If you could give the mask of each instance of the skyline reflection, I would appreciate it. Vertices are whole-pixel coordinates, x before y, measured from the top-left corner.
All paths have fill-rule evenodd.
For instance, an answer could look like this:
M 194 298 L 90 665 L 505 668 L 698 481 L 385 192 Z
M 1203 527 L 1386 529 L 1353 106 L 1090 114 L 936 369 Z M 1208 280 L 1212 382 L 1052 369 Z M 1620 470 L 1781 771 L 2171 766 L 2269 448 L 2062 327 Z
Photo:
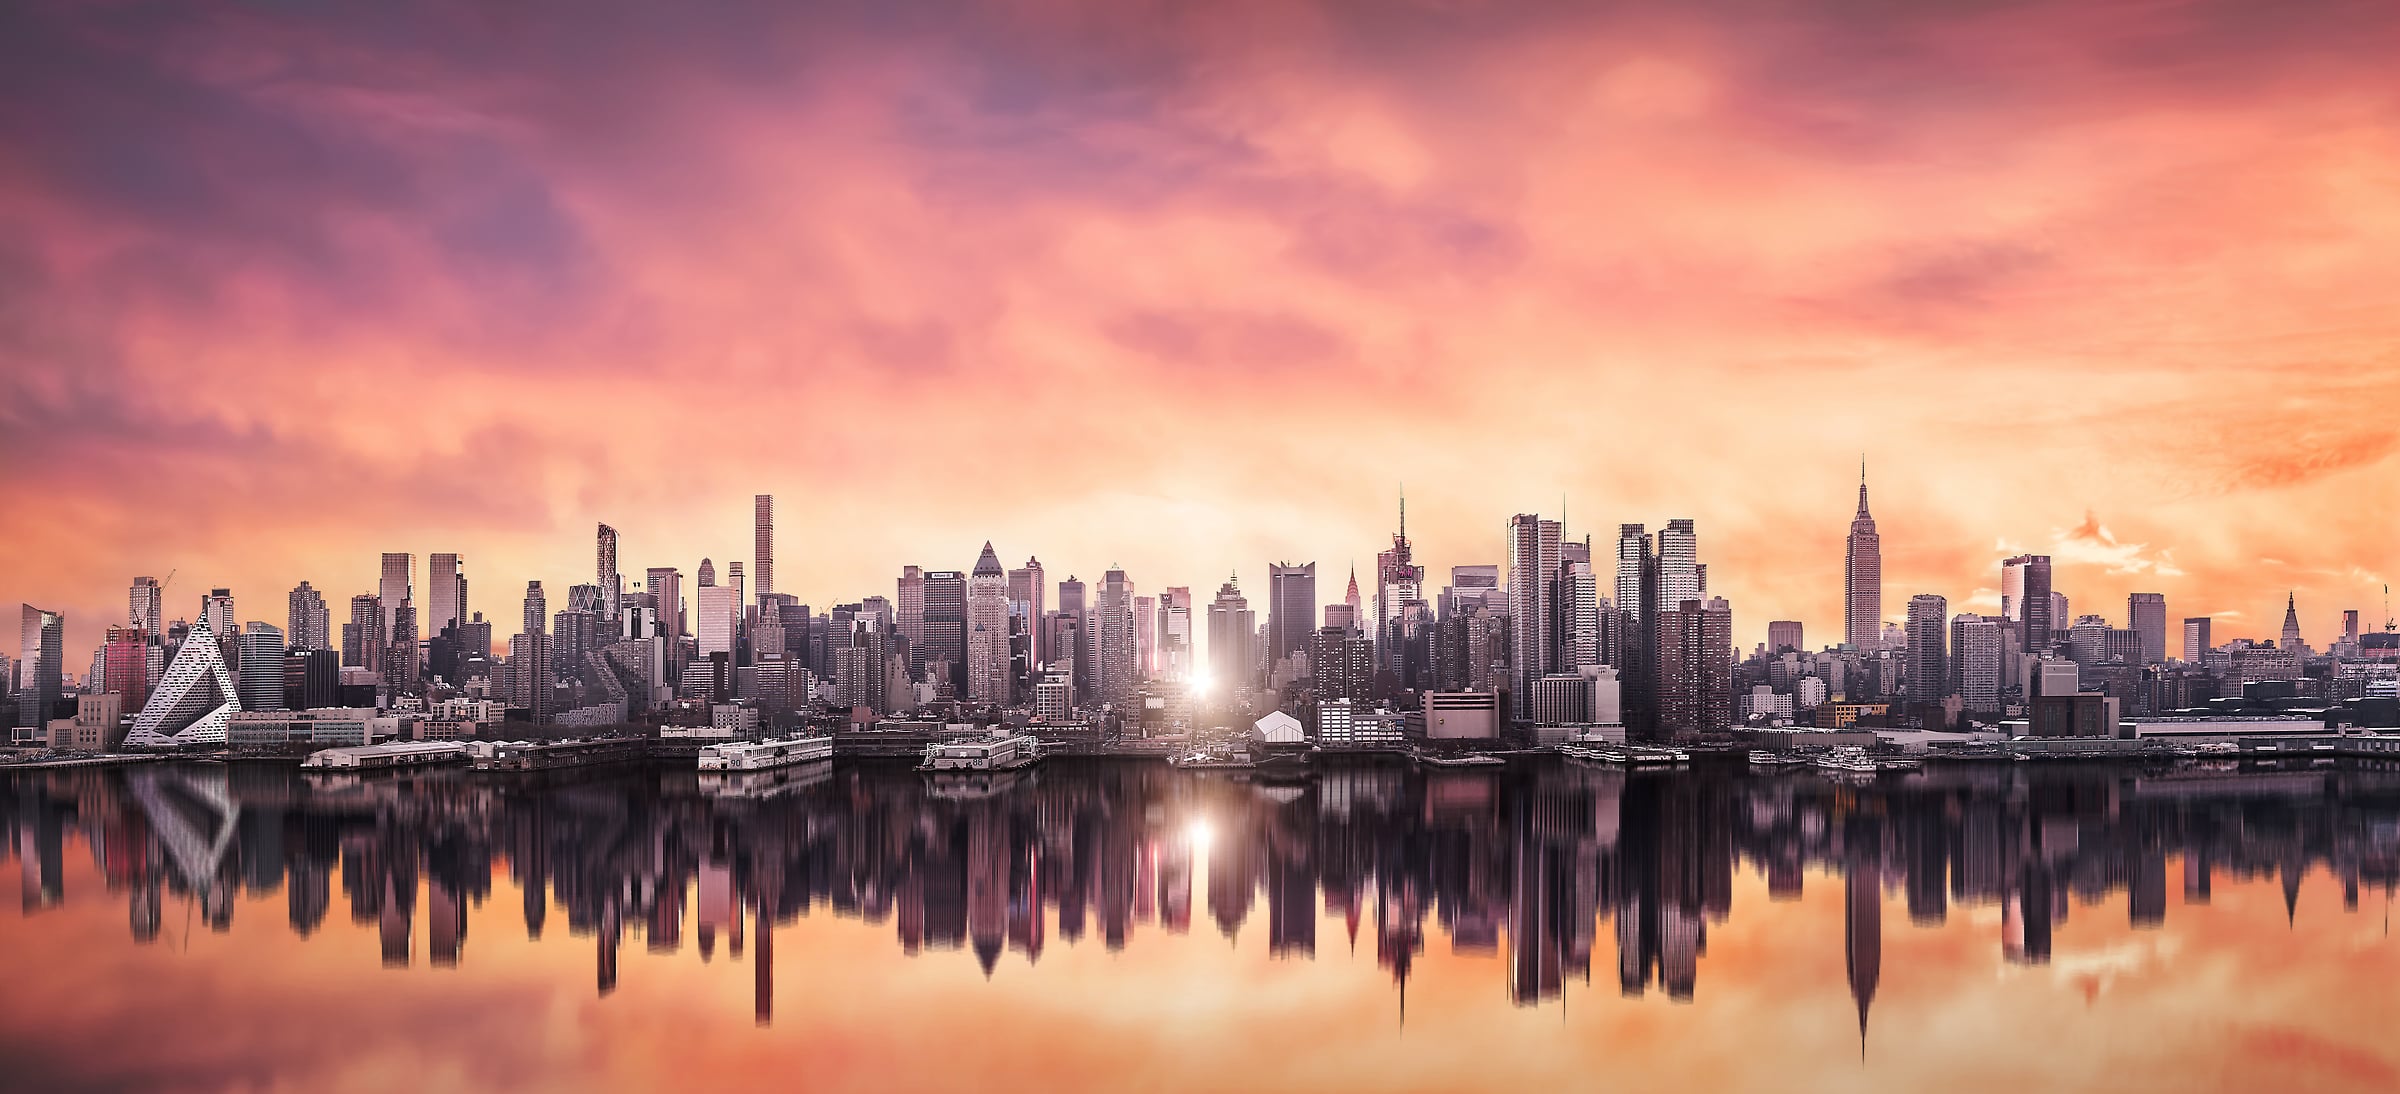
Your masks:
M 455 770 L 359 778 L 307 776 L 269 765 L 163 765 L 22 775 L 1 782 L 9 850 L 21 869 L 23 930 L 70 901 L 121 904 L 130 945 L 259 928 L 246 911 L 282 892 L 287 933 L 312 939 L 337 917 L 373 936 L 383 967 L 453 969 L 477 961 L 472 933 L 504 924 L 543 946 L 588 945 L 593 997 L 606 1004 L 620 990 L 625 950 L 749 963 L 754 1024 L 776 1023 L 776 928 L 821 913 L 890 930 L 885 948 L 917 961 L 973 961 L 981 980 L 1010 975 L 1004 955 L 1036 967 L 1058 946 L 1120 952 L 1152 933 L 1263 939 L 1268 961 L 1302 962 L 1367 947 L 1386 981 L 1393 1023 L 1405 1033 L 1410 988 L 1429 945 L 1497 964 L 1503 982 L 1483 992 L 1521 1008 L 1560 1005 L 1570 984 L 1606 991 L 1613 945 L 1615 995 L 1688 1003 L 1702 993 L 1712 937 L 1734 918 L 1737 874 L 1758 879 L 1769 899 L 1744 914 L 1772 917 L 1825 876 L 1840 886 L 1841 928 L 1809 943 L 1840 954 L 1863 1060 L 1895 932 L 1936 929 L 1964 916 L 1994 967 L 2040 967 L 2083 918 L 2106 910 L 2136 932 L 2165 924 L 2172 876 L 2191 915 L 2222 885 L 2274 884 L 2292 923 L 2307 873 L 2332 877 L 2345 912 L 2400 883 L 2400 774 L 2363 768 L 2161 772 L 2078 765 L 1959 766 L 1862 787 L 1802 774 L 1634 773 L 1545 761 L 1490 774 L 1360 766 L 1281 785 L 1177 772 L 1152 765 L 1060 763 L 1012 777 L 933 782 L 903 769 L 847 766 L 773 773 L 732 793 L 705 793 L 693 773 L 638 766 L 562 780 L 495 779 Z M 106 891 L 68 890 L 68 851 L 81 843 Z

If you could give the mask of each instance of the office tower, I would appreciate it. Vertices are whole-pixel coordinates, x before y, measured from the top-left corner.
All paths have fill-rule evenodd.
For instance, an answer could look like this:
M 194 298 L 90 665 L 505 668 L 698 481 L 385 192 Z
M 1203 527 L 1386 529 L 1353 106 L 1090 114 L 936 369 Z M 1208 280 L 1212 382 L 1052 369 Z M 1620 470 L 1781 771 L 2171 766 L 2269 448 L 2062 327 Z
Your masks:
M 1963 709 L 1970 712 L 1990 714 L 2001 711 L 2006 622 L 1997 619 L 1979 616 L 1960 616 L 1954 623 L 1954 674 Z
M 429 592 L 426 611 L 420 614 L 420 629 L 430 637 L 467 620 L 467 584 L 460 555 L 453 553 L 434 553 L 429 555 L 427 573 Z M 293 647 L 303 647 L 297 635 L 291 638 Z
M 1879 644 L 1882 619 L 1882 602 L 1879 534 L 1869 508 L 1863 460 L 1858 505 L 1847 539 L 1845 558 L 1845 642 L 1857 649 L 1871 649 Z
M 1140 680 L 1155 678 L 1159 673 L 1158 652 L 1164 630 L 1158 610 L 1159 596 L 1136 595 L 1133 601 L 1133 630 L 1135 637 L 1135 679 Z
M 1134 586 L 1122 569 L 1112 568 L 1105 572 L 1097 591 L 1097 661 L 1099 694 L 1103 701 L 1117 704 L 1120 709 L 1132 699 L 1136 683 L 1136 617 L 1134 609 Z
M 1578 544 L 1584 557 L 1563 562 L 1557 586 L 1556 609 L 1559 621 L 1555 627 L 1557 650 L 1552 666 L 1552 673 L 1576 672 L 1601 663 L 1604 627 L 1600 614 L 1601 605 L 1607 602 L 1599 597 L 1596 574 L 1589 558 L 1589 542 Z
M 546 634 L 547 616 L 546 597 L 540 580 L 528 581 L 524 597 L 522 619 L 524 633 L 530 635 Z
M 149 636 L 138 627 L 113 626 L 108 629 L 103 648 L 103 665 L 107 691 L 121 695 L 123 709 L 139 711 L 149 694 Z
M 1651 540 L 1642 523 L 1621 524 L 1616 561 L 1614 609 L 1618 622 L 1619 637 L 1617 666 L 1623 686 L 1622 698 L 1628 729 L 1649 729 L 1655 712 L 1653 701 L 1655 664 L 1651 601 L 1657 585 L 1657 567 Z
M 215 588 L 203 600 L 202 615 L 210 625 L 213 633 L 223 640 L 230 640 L 237 636 L 237 625 L 234 621 L 235 603 L 230 590 L 225 588 Z
M 19 727 L 45 732 L 52 709 L 63 696 L 63 613 L 38 609 L 23 603 L 21 613 L 21 636 L 17 694 Z M 21 740 L 31 735 L 19 734 Z
M 897 629 L 907 639 L 917 666 L 921 667 L 923 659 L 924 627 L 924 571 L 913 565 L 904 566 L 897 585 L 895 604 Z
M 2050 633 L 2054 623 L 2051 581 L 2051 559 L 2047 555 L 2028 555 L 2013 556 L 2003 562 L 2004 614 L 2019 624 L 2020 648 L 2027 655 L 2046 655 L 2052 648 Z M 2006 589 L 2017 589 L 2015 601 L 2009 600 Z
M 1322 626 L 1336 627 L 1352 631 L 1358 630 L 1357 620 L 1351 607 L 1344 603 L 1331 603 L 1323 607 Z
M 2342 642 L 2353 650 L 2358 646 L 2360 633 L 2360 612 L 2356 609 L 2349 609 L 2342 612 Z
M 1542 520 L 1535 514 L 1517 514 L 1510 519 L 1507 530 L 1507 600 L 1511 629 L 1511 649 L 1515 690 L 1518 695 L 1530 697 L 1536 680 L 1552 671 L 1555 661 L 1555 597 L 1560 564 L 1560 523 Z
M 1670 735 L 1730 730 L 1733 717 L 1733 692 L 1730 606 L 1722 597 L 1708 600 L 1686 599 L 1674 608 L 1657 611 L 1653 630 L 1659 667 L 1656 694 L 1658 730 Z
M 490 658 L 492 651 L 492 625 L 484 619 L 482 612 L 473 612 L 469 621 L 459 625 L 459 647 L 461 657 Z
M 236 685 L 224 662 L 219 644 L 205 613 L 187 634 L 175 657 L 140 712 L 124 744 L 132 748 L 225 743 L 231 714 L 240 710 Z
M 129 592 L 128 624 L 154 637 L 162 634 L 162 586 L 154 577 L 140 576 L 135 578 Z
M 1030 557 L 1025 567 L 1008 570 L 1008 593 L 1012 614 L 1024 617 L 1034 637 L 1032 651 L 1035 664 L 1045 663 L 1047 658 L 1047 638 L 1039 624 L 1047 615 L 1046 577 L 1038 558 Z
M 2278 645 L 2280 649 L 2305 656 L 2306 650 L 2296 612 L 2296 594 L 2287 593 L 2287 608 L 2283 620 Z
M 1279 563 L 1270 564 L 1269 605 L 1269 659 L 1280 667 L 1296 653 L 1305 653 L 1316 628 L 1316 597 L 1314 581 L 1314 563 L 1299 564 Z
M 1209 663 L 1215 687 L 1220 693 L 1231 695 L 1250 683 L 1255 623 L 1254 615 L 1238 587 L 1238 575 L 1234 575 L 1222 586 L 1208 610 Z
M 966 617 L 967 575 L 959 571 L 926 571 L 923 575 L 923 642 L 911 645 L 912 669 L 921 671 L 926 662 L 941 661 L 949 667 L 948 681 L 955 695 L 967 695 L 967 621 Z
M 2136 636 L 2138 665 L 2160 664 L 2166 659 L 2165 646 L 2167 611 L 2164 594 L 2137 592 L 2129 595 L 2128 612 L 2128 627 Z
M 285 644 L 282 632 L 264 622 L 251 622 L 239 638 L 239 668 L 237 676 L 237 696 L 242 711 L 272 711 L 284 709 Z
M 1405 534 L 1405 495 L 1400 498 L 1398 528 L 1392 539 L 1392 547 L 1377 556 L 1378 587 L 1375 618 L 1379 668 L 1398 676 L 1403 674 L 1406 649 L 1415 636 L 1409 606 L 1422 600 L 1423 568 L 1413 561 L 1413 545 Z
M 404 604 L 394 614 L 394 629 L 386 646 L 384 678 L 393 695 L 414 695 L 421 691 L 423 669 L 416 610 L 412 604 Z
M 413 602 L 414 555 L 410 553 L 387 553 L 382 554 L 377 597 L 383 609 L 382 634 L 388 636 L 391 632 L 397 610 L 402 604 Z M 219 634 L 230 633 L 220 629 Z
M 340 676 L 339 655 L 331 650 L 307 650 L 293 649 L 284 658 L 283 674 L 284 702 L 288 709 L 304 710 L 335 706 L 337 702 Z
M 1354 562 L 1350 569 L 1344 604 L 1349 608 L 1353 626 L 1363 630 L 1368 622 L 1363 611 L 1363 603 L 1356 576 Z
M 1088 688 L 1097 685 L 1095 654 L 1096 628 L 1089 614 L 1086 600 L 1087 586 L 1071 574 L 1058 585 L 1059 603 L 1058 614 L 1074 621 L 1066 627 L 1074 633 L 1077 645 L 1067 650 L 1052 649 L 1054 658 L 1061 657 L 1074 662 L 1078 687 Z
M 1159 656 L 1167 678 L 1178 681 L 1188 680 L 1194 666 L 1194 635 L 1191 594 L 1189 587 L 1166 588 L 1159 605 L 1160 626 Z
M 379 598 L 364 593 L 351 598 L 350 621 L 343 627 L 342 644 L 342 664 L 346 667 L 360 668 L 380 673 L 383 667 L 383 652 L 388 632 L 384 630 L 385 615 Z
M 2187 617 L 2183 623 L 2183 661 L 2193 665 L 2203 665 L 2207 653 L 2213 646 L 2211 639 L 2211 617 Z
M 292 648 L 306 650 L 331 649 L 330 613 L 324 598 L 308 581 L 304 580 L 289 593 L 287 615 L 287 639 Z
M 1906 693 L 1910 702 L 1937 703 L 1948 693 L 1950 680 L 1946 645 L 1947 603 L 1944 597 L 1931 594 L 1921 594 L 1911 598 L 1907 611 L 1907 672 Z
M 755 595 L 762 598 L 774 592 L 774 500 L 771 494 L 754 495 L 754 543 L 753 578 L 755 582 Z
M 712 559 L 704 557 L 696 573 L 696 582 L 698 586 L 712 586 L 716 584 L 716 572 Z
M 680 572 L 673 567 L 652 567 L 647 569 L 645 576 L 646 591 L 655 598 L 659 634 L 669 638 L 681 638 L 686 634 L 680 590 Z
M 1799 621 L 1771 621 L 1768 625 L 1768 648 L 1770 653 L 1801 652 L 1805 650 L 1803 638 L 1803 624 Z
M 612 620 L 617 617 L 623 596 L 623 586 L 619 562 L 620 537 L 617 530 L 605 523 L 596 523 L 594 584 L 599 588 L 598 610 Z
M 695 628 L 698 652 L 704 659 L 713 654 L 724 654 L 730 659 L 734 654 L 742 610 L 740 594 L 734 586 L 704 582 L 696 591 L 696 613 Z
M 747 596 L 744 565 L 741 561 L 730 561 L 727 566 L 726 585 L 731 589 L 733 596 L 733 616 L 735 632 L 735 648 L 738 663 L 747 663 L 747 651 L 743 648 L 742 628 L 747 619 L 751 602 Z
M 990 542 L 986 542 L 969 575 L 965 604 L 967 687 L 966 695 L 974 701 L 1006 705 L 1012 700 L 1008 650 L 1008 579 Z
M 1444 588 L 1438 613 L 1443 618 L 1455 615 L 1470 606 L 1484 606 L 1496 613 L 1506 611 L 1506 596 L 1501 577 L 1502 566 L 1498 564 L 1465 564 L 1452 566 L 1450 584 Z
M 1314 668 L 1313 691 L 1321 699 L 1342 698 L 1365 699 L 1371 690 L 1374 671 L 1371 641 L 1347 628 L 1329 625 L 1312 634 L 1311 658 Z

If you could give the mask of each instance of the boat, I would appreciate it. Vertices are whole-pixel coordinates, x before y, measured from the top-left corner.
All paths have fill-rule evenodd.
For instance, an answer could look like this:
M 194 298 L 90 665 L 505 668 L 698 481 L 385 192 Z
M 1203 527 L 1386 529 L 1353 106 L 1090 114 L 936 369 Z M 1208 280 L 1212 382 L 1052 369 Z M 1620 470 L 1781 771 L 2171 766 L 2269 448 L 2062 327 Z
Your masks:
M 1770 768 L 1808 765 L 1811 761 L 1807 757 L 1792 753 L 1782 753 L 1761 749 L 1750 750 L 1748 761 L 1751 766 Z
M 1189 752 L 1169 755 L 1167 762 L 1173 767 L 1186 770 L 1248 770 L 1257 766 L 1253 760 L 1235 755 L 1214 753 L 1204 750 L 1196 750 Z
M 1838 747 L 1830 750 L 1814 760 L 1815 766 L 1823 770 L 1843 772 L 1872 773 L 1881 770 L 1881 764 L 1860 747 Z
M 1442 756 L 1421 754 L 1417 757 L 1420 762 L 1433 766 L 1453 768 L 1502 766 L 1506 762 L 1496 757 L 1480 755 Z
M 830 735 L 765 740 L 750 742 L 725 742 L 705 746 L 698 752 L 697 765 L 701 772 L 734 772 L 757 771 L 827 760 L 833 757 L 833 739 Z

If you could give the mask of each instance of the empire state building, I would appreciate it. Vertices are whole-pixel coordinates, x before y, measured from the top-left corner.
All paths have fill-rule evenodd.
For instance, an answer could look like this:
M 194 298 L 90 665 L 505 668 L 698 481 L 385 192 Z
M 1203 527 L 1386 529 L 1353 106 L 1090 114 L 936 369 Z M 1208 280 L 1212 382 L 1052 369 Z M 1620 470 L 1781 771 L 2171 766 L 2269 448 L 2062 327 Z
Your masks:
M 1858 650 L 1872 648 L 1881 640 L 1882 604 L 1879 536 L 1869 509 L 1864 465 L 1862 461 L 1858 507 L 1848 535 L 1845 562 L 1845 642 Z

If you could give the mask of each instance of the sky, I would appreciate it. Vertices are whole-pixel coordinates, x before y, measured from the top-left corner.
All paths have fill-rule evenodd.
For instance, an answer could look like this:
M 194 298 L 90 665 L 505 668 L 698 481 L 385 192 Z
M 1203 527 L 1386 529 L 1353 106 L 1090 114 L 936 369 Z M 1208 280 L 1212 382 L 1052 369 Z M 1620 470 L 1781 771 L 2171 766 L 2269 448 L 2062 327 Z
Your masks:
M 1321 602 L 1390 540 L 1400 490 L 1433 585 L 1455 564 L 1500 562 L 1510 514 L 1564 515 L 1571 537 L 1689 516 L 1743 646 L 1785 617 L 1839 638 L 1842 547 L 1864 458 L 1883 539 L 1887 618 L 1918 592 L 1992 612 L 2003 555 L 2048 551 L 2072 610 L 2123 619 L 2126 592 L 2165 592 L 2170 616 L 2217 615 L 2216 635 L 2273 637 L 2290 591 L 2317 646 L 2357 607 L 2374 627 L 2400 553 L 2400 80 L 2400 11 L 2383 2 L 1731 3 L 565 3 L 26 3 L 0 6 L 0 601 L 67 611 L 70 673 L 122 612 L 131 576 L 173 574 L 170 616 L 229 586 L 240 617 L 284 624 L 286 591 L 305 577 L 337 605 L 372 586 L 382 551 L 463 554 L 475 609 L 512 621 L 529 577 L 553 591 L 590 578 L 595 522 L 621 530 L 623 570 L 749 558 L 751 495 L 779 498 L 778 589 L 819 605 L 890 592 L 901 564 L 967 569 L 987 538 L 1011 566 L 1038 555 L 1054 579 L 1124 566 L 1142 593 L 1185 584 L 1203 601 L 1232 573 L 1261 608 L 1268 562 L 1317 561 Z

